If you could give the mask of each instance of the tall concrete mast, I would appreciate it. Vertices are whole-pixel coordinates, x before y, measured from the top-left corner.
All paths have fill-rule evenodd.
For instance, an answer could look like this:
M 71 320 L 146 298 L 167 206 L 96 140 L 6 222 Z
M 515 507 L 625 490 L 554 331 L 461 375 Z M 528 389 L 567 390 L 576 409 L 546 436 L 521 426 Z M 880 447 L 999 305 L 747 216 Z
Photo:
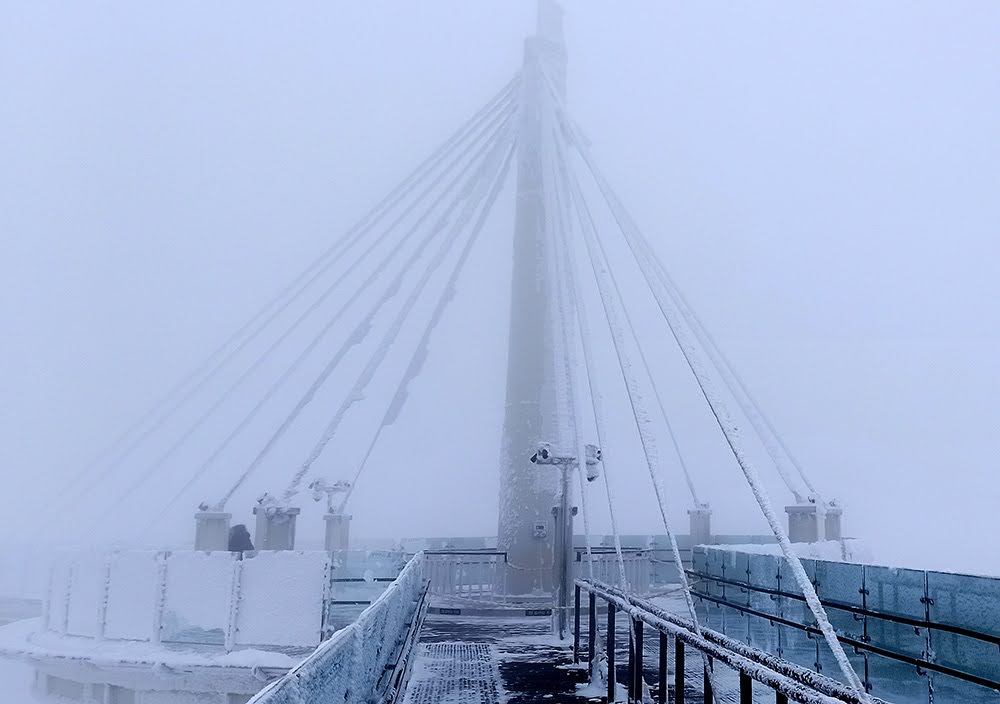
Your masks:
M 563 35 L 561 7 L 552 0 L 539 0 L 536 34 L 525 40 L 520 102 L 516 202 L 506 402 L 501 453 L 498 546 L 507 552 L 511 570 L 507 588 L 513 594 L 552 590 L 553 542 L 555 534 L 552 511 L 557 502 L 558 473 L 532 464 L 529 459 L 541 442 L 558 442 L 558 401 L 555 351 L 558 332 L 553 325 L 550 265 L 554 211 L 549 213 L 552 183 L 546 183 L 544 161 L 547 156 L 546 141 L 551 138 L 551 99 L 546 81 L 551 81 L 556 91 L 564 94 L 566 56 Z

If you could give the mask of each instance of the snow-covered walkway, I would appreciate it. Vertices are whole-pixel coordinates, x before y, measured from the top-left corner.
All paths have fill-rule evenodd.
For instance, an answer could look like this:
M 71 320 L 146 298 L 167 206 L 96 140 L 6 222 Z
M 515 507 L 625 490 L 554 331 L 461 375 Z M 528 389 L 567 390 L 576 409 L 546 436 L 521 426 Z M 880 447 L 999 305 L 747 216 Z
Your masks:
M 576 694 L 576 685 L 586 680 L 586 671 L 572 666 L 572 641 L 561 642 L 551 634 L 548 618 L 514 620 L 478 617 L 455 617 L 430 615 L 424 625 L 410 680 L 405 693 L 404 704 L 474 704 L 581 703 L 589 700 Z

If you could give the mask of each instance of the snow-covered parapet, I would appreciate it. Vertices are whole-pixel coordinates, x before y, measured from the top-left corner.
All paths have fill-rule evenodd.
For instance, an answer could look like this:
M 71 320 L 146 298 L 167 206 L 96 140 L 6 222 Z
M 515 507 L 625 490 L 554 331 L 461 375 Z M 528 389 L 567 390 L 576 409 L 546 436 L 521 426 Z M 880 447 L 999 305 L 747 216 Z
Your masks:
M 389 678 L 384 676 L 390 660 L 405 641 L 425 590 L 423 553 L 418 553 L 380 597 L 367 608 L 355 622 L 337 632 L 284 677 L 265 688 L 252 699 L 250 704 L 303 704 L 307 702 L 345 702 L 349 704 L 372 701 L 377 693 L 389 685 Z

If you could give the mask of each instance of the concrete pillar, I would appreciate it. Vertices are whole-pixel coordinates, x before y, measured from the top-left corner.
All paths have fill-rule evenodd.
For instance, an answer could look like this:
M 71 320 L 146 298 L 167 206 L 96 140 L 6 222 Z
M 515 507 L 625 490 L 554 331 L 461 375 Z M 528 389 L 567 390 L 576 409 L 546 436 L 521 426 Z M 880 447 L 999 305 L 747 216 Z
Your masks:
M 696 508 L 688 510 L 690 529 L 690 533 L 692 546 L 697 545 L 712 544 L 711 523 L 711 518 L 712 510 L 706 505 L 702 505 Z
M 226 512 L 206 511 L 200 511 L 195 513 L 196 527 L 194 550 L 201 551 L 228 550 L 231 514 Z
M 818 538 L 817 506 L 811 503 L 786 506 L 785 510 L 788 516 L 788 532 L 791 543 L 807 543 L 816 542 Z
M 843 508 L 828 503 L 825 507 L 825 540 L 841 540 L 843 536 L 842 533 L 842 518 Z
M 507 552 L 512 568 L 506 588 L 513 595 L 552 591 L 554 535 L 547 528 L 550 522 L 549 510 L 558 499 L 557 473 L 537 470 L 528 460 L 542 441 L 559 441 L 560 435 L 558 381 L 562 372 L 555 357 L 555 342 L 559 334 L 559 322 L 553 320 L 551 288 L 553 225 L 559 215 L 547 211 L 553 186 L 545 180 L 546 143 L 555 127 L 548 106 L 547 68 L 558 92 L 564 89 L 565 59 L 560 10 L 552 0 L 539 2 L 538 31 L 525 42 L 518 121 L 516 206 L 514 221 L 511 308 L 509 326 L 506 398 L 501 450 L 498 537 L 498 549 Z
M 324 518 L 326 524 L 325 539 L 325 548 L 328 552 L 348 550 L 350 541 L 350 523 L 353 516 L 343 514 L 325 513 Z
M 300 508 L 286 507 L 272 507 L 256 506 L 253 510 L 256 520 L 256 526 L 254 544 L 257 550 L 294 550 L 296 517 L 300 512 Z

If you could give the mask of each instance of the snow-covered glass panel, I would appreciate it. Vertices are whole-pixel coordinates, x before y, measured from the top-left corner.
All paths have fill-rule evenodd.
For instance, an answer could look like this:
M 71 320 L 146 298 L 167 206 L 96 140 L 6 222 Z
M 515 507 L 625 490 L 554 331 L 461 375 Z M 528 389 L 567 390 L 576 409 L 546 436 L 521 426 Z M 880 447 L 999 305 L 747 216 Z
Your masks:
M 69 594 L 71 585 L 72 561 L 68 555 L 61 555 L 54 563 L 51 572 L 46 602 L 45 615 L 48 630 L 65 633 L 69 604 Z
M 158 553 L 151 551 L 126 551 L 112 554 L 110 558 L 109 585 L 105 632 L 106 638 L 121 640 L 151 640 L 159 581 Z
M 224 645 L 229 618 L 236 554 L 227 552 L 180 552 L 170 554 L 166 561 L 166 588 L 161 625 L 161 640 L 165 642 Z
M 318 551 L 280 551 L 276 552 L 260 552 L 253 556 L 245 555 L 241 567 L 236 638 L 237 645 L 315 646 L 319 643 L 323 610 L 324 581 L 329 553 Z
M 923 621 L 925 617 L 925 607 L 923 601 L 925 594 L 925 573 L 921 571 L 873 566 L 864 566 L 868 607 L 871 611 Z M 915 657 L 923 657 L 926 645 L 926 629 L 916 629 L 912 626 L 874 617 L 868 617 L 868 633 L 875 645 Z
M 859 609 L 863 607 L 862 591 L 863 579 L 863 566 L 859 564 L 838 562 L 816 561 L 815 566 L 814 582 L 817 594 L 825 605 L 830 622 L 839 633 L 853 637 L 860 637 L 863 633 L 863 621 L 849 610 L 836 608 L 831 604 L 838 604 Z
M 930 617 L 932 622 L 956 627 L 1000 638 L 1000 579 L 967 575 L 927 572 L 927 579 Z M 964 635 L 936 630 L 931 631 L 932 648 L 938 663 L 995 681 L 1000 681 L 1000 650 L 996 644 Z
M 106 581 L 106 558 L 102 553 L 80 553 L 73 558 L 72 563 L 71 589 L 69 599 L 67 621 L 67 634 L 97 638 L 101 633 Z

